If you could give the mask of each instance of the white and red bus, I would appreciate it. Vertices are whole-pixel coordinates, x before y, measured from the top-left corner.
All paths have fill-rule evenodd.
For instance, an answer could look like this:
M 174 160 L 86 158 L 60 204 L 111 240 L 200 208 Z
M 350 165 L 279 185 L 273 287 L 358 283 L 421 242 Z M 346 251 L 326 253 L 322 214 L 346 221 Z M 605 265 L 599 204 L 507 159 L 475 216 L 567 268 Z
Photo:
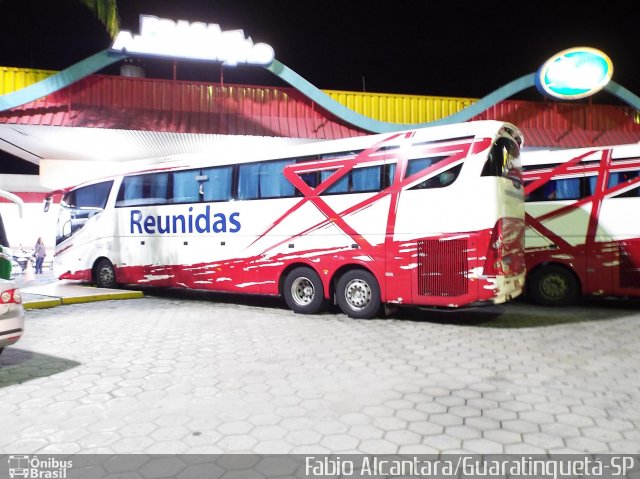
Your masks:
M 215 157 L 192 159 L 180 167 L 152 170 L 96 181 L 67 190 L 62 199 L 54 266 L 61 279 L 93 281 L 101 288 L 129 284 L 192 288 L 229 292 L 283 296 L 291 309 L 299 313 L 316 313 L 327 300 L 334 301 L 348 316 L 362 318 L 375 317 L 382 304 L 457 307 L 477 302 L 500 303 L 520 295 L 524 286 L 524 197 L 519 156 L 521 137 L 517 127 L 503 122 L 484 121 L 292 146 L 278 152 L 246 153 L 236 150 Z
M 640 296 L 640 144 L 549 151 L 530 151 L 522 154 L 526 197 L 526 229 L 527 296 L 537 303 L 548 305 L 565 305 L 573 303 L 580 295 L 613 296 Z

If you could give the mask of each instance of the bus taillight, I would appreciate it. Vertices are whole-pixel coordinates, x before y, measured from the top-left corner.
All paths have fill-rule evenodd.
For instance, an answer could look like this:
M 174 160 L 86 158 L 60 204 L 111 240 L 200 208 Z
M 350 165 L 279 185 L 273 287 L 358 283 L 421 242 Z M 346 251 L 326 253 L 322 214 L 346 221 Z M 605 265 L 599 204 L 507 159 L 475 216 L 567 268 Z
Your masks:
M 492 231 L 484 267 L 484 274 L 488 276 L 518 274 L 524 272 L 524 221 L 519 218 L 512 218 L 506 217 L 497 221 Z
M 499 219 L 496 223 L 492 231 L 484 267 L 484 274 L 488 276 L 492 276 L 508 274 L 509 265 L 504 263 L 502 254 L 503 248 L 503 220 Z

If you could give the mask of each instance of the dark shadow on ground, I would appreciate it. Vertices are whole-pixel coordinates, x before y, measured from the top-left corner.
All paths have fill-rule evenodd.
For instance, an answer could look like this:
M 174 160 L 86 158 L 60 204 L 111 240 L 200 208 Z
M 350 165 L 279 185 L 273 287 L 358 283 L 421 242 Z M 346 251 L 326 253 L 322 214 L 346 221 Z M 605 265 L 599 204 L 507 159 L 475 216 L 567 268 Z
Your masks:
M 282 298 L 272 296 L 250 295 L 245 295 L 233 293 L 223 293 L 204 290 L 197 290 L 176 288 L 136 287 L 136 289 L 142 291 L 145 296 L 168 298 L 187 299 L 195 301 L 199 301 L 212 302 L 222 304 L 235 304 L 256 307 L 280 309 L 289 309 Z
M 0 388 L 22 383 L 41 377 L 47 377 L 67 370 L 80 365 L 78 362 L 66 359 L 33 352 L 24 350 L 10 346 L 4 349 L 4 352 L 0 356 Z
M 640 313 L 640 300 L 619 298 L 611 299 L 597 299 L 585 298 L 574 305 L 563 307 L 551 307 L 532 304 L 523 299 L 519 299 L 500 305 L 490 305 L 471 308 L 462 308 L 454 310 L 418 309 L 408 308 L 400 310 L 394 315 L 399 319 L 418 321 L 430 321 L 445 324 L 494 328 L 523 328 L 540 327 L 582 322 L 612 320 L 634 315 Z
M 446 309 L 401 307 L 386 316 L 382 314 L 377 317 L 396 320 L 419 321 L 465 326 L 495 328 L 521 328 L 540 327 L 580 322 L 611 320 L 640 313 L 640 299 L 604 298 L 584 298 L 575 305 L 566 307 L 548 307 L 531 304 L 524 298 L 519 298 L 511 302 L 499 305 L 487 305 L 468 308 Z M 225 304 L 236 304 L 263 308 L 288 309 L 285 302 L 281 298 L 227 293 L 217 293 L 199 290 L 188 290 L 172 288 L 143 288 L 144 295 L 168 298 L 174 298 L 213 302 Z M 336 306 L 327 306 L 327 313 L 342 314 Z

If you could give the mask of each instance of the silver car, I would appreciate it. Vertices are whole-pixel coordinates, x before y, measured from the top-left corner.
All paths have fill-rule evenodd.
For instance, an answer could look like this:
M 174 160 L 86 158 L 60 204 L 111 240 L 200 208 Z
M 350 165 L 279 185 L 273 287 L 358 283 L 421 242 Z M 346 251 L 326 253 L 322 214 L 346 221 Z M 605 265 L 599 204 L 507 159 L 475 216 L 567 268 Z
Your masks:
M 13 281 L 0 279 L 0 354 L 5 347 L 13 344 L 19 340 L 23 333 L 24 329 L 24 311 L 21 294 L 19 289 Z

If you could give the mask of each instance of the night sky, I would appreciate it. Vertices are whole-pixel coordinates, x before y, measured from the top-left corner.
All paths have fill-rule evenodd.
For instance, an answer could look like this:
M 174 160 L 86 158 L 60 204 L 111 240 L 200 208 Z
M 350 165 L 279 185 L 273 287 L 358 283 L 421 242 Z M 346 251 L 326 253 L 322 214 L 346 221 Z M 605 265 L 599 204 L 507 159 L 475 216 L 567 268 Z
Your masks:
M 576 46 L 591 46 L 602 50 L 610 56 L 614 65 L 614 80 L 640 95 L 640 50 L 638 46 L 638 21 L 628 10 L 632 2 L 607 1 L 596 5 L 582 1 L 542 2 L 479 2 L 398 0 L 394 2 L 349 0 L 336 1 L 270 0 L 118 0 L 122 28 L 138 33 L 138 14 L 145 13 L 167 18 L 218 23 L 223 30 L 241 29 L 256 42 L 265 42 L 274 47 L 276 58 L 319 88 L 344 90 L 478 98 L 523 75 L 533 72 L 548 58 L 561 50 Z M 108 47 L 111 42 L 103 27 L 78 0 L 0 0 L 0 35 L 2 42 L 0 65 L 59 70 Z M 279 85 L 279 80 L 261 67 L 224 67 L 224 80 L 229 83 Z M 177 78 L 185 80 L 219 81 L 220 66 L 180 61 Z M 171 77 L 171 63 L 165 60 L 144 60 L 148 77 Z M 602 91 L 594 97 L 595 102 L 616 104 L 617 99 Z M 542 100 L 541 94 L 530 90 L 527 99 Z

